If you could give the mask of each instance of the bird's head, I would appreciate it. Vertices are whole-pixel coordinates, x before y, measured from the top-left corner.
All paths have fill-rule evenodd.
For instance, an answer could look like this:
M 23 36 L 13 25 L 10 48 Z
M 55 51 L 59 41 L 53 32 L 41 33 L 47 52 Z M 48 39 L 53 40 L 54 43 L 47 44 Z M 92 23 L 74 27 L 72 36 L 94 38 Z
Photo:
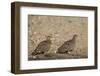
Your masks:
M 74 34 L 73 38 L 75 39 L 79 36 L 77 34 Z
M 47 36 L 46 37 L 47 40 L 51 40 L 52 36 L 49 35 Z

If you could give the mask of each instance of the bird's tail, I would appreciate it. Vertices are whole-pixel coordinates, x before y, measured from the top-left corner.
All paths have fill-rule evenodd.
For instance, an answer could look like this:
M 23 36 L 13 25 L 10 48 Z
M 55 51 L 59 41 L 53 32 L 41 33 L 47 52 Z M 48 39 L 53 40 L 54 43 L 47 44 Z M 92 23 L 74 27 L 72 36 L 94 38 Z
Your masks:
M 37 51 L 36 53 L 34 49 L 34 52 L 31 53 L 31 55 L 37 55 Z

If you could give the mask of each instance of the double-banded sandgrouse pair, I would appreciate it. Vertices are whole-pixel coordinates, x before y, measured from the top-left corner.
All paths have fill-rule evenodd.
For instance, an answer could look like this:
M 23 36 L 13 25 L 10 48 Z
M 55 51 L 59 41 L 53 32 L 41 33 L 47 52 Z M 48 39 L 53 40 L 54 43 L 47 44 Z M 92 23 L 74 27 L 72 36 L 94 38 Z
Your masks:
M 40 42 L 38 46 L 36 48 L 32 53 L 32 55 L 44 54 L 50 50 L 52 42 L 51 40 L 51 36 L 47 36 L 47 39 L 44 41 Z M 58 49 L 56 53 L 58 53 L 63 54 L 68 53 L 74 50 L 76 42 L 76 39 L 77 35 L 76 34 L 72 36 L 74 37 L 70 40 L 64 42 Z

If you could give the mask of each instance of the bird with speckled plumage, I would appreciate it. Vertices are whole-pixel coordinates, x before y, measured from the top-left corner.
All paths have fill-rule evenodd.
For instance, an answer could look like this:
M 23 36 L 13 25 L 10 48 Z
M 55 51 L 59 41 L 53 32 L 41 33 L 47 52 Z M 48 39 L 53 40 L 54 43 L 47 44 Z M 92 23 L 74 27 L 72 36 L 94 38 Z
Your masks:
M 44 54 L 49 51 L 52 43 L 51 40 L 51 36 L 47 36 L 47 39 L 39 43 L 35 50 L 31 53 L 32 56 L 40 54 Z
M 58 48 L 57 53 L 64 54 L 68 54 L 74 50 L 76 43 L 76 39 L 78 35 L 74 34 L 76 35 L 73 35 L 73 38 L 67 41 L 66 41 Z

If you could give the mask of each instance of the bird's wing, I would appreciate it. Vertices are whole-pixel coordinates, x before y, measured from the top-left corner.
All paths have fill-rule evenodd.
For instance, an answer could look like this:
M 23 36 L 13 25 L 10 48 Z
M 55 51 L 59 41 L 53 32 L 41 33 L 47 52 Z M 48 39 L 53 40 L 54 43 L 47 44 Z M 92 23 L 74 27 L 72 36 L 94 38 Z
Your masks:
M 70 41 L 65 41 L 67 42 L 63 42 L 65 43 L 63 44 L 65 47 L 70 45 Z
M 39 51 L 44 49 L 46 45 L 46 41 L 41 41 L 43 42 L 40 42 L 38 46 L 37 46 L 35 51 Z
M 40 42 L 38 46 L 41 46 L 46 44 L 46 41 L 41 41 L 43 42 Z
M 60 49 L 67 50 L 68 49 L 70 45 L 70 41 L 68 41 L 64 42 L 64 43 L 60 48 Z

